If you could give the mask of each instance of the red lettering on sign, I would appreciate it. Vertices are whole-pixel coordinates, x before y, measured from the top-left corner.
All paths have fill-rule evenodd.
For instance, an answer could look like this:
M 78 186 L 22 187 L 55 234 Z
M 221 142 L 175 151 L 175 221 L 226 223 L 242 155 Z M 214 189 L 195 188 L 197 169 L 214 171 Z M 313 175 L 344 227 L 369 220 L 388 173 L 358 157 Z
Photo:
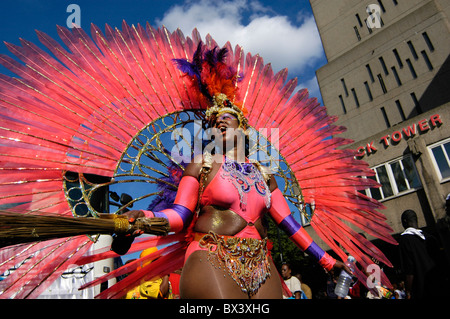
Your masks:
M 439 114 L 432 115 L 430 119 L 432 126 L 437 126 L 437 123 L 442 124 L 442 120 L 440 118 Z
M 386 147 L 390 145 L 388 139 L 389 139 L 389 135 L 387 135 L 381 138 L 381 139 Z
M 400 131 L 396 131 L 392 133 L 391 137 L 392 141 L 397 142 L 401 141 L 402 137 L 402 135 Z
M 424 132 L 425 131 L 429 130 L 430 128 L 428 123 L 426 119 L 419 121 L 418 124 L 420 131 Z
M 406 127 L 408 128 L 403 128 L 403 133 L 404 133 L 406 137 L 410 137 L 415 135 L 416 133 L 416 126 L 414 123 L 411 128 L 411 126 Z
M 425 132 L 433 128 L 443 124 L 442 120 L 439 114 L 431 115 L 429 119 L 420 120 L 417 124 L 412 124 L 406 127 L 399 131 L 394 131 L 390 136 L 389 134 L 381 137 L 380 141 L 386 148 L 390 146 L 389 138 L 396 143 L 400 142 L 403 137 L 408 138 L 414 137 L 418 133 L 418 129 L 421 132 Z M 375 143 L 372 141 L 365 146 L 361 146 L 357 148 L 357 156 L 362 157 L 365 155 L 376 153 L 377 149 L 373 144 Z
M 359 147 L 358 147 L 356 151 L 357 153 L 356 157 L 357 156 L 358 157 L 362 157 L 364 156 L 366 151 L 365 152 L 365 147 L 361 146 Z
M 370 154 L 371 154 L 377 151 L 377 148 L 373 146 L 373 142 L 374 144 L 373 140 L 372 142 L 366 145 L 367 153 Z

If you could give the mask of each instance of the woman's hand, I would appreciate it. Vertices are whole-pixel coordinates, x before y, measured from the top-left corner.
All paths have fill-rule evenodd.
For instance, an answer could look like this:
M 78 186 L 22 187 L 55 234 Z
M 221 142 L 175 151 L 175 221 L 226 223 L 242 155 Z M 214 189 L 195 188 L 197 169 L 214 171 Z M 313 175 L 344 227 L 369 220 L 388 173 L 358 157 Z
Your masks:
M 335 269 L 333 270 L 343 269 L 348 273 L 353 276 L 354 276 L 354 275 L 350 268 L 344 263 L 342 261 L 336 260 L 336 262 L 333 267 Z
M 128 220 L 129 223 L 132 224 L 139 218 L 144 218 L 145 216 L 144 212 L 140 210 L 132 210 L 121 214 L 123 216 L 127 216 Z M 127 236 L 131 236 L 136 237 L 143 234 L 143 231 L 141 230 L 135 230 L 132 234 L 124 235 Z
M 135 230 L 132 234 L 120 235 L 113 236 L 113 240 L 111 245 L 111 249 L 119 255 L 123 255 L 127 253 L 131 246 L 134 240 L 134 238 L 143 234 L 143 230 Z M 133 210 L 124 213 L 121 215 L 127 216 L 129 224 L 133 224 L 138 218 L 146 217 L 145 216 L 144 212 L 140 210 Z

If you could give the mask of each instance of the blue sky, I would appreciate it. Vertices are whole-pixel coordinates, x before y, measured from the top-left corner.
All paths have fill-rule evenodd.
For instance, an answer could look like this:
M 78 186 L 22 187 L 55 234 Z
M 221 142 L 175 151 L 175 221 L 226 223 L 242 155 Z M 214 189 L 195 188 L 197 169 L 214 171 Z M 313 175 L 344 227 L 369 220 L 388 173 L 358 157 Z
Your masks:
M 44 32 L 57 39 L 56 25 L 66 26 L 67 21 L 72 12 L 67 12 L 67 7 L 71 4 L 77 4 L 81 11 L 81 27 L 88 31 L 92 22 L 103 29 L 105 24 L 120 28 L 123 20 L 130 24 L 144 23 L 148 22 L 155 27 L 165 25 L 171 32 L 179 27 L 187 37 L 195 26 L 204 38 L 209 32 L 221 46 L 228 40 L 234 45 L 238 44 L 243 46 L 245 51 L 254 54 L 259 53 L 264 59 L 266 63 L 271 62 L 275 72 L 287 66 L 290 77 L 299 77 L 299 87 L 307 87 L 312 95 L 321 98 L 314 72 L 326 63 L 320 38 L 315 25 L 309 0 L 283 0 L 279 1 L 257 0 L 229 0 L 220 2 L 209 0 L 181 0 L 177 1 L 131 0 L 127 1 L 121 0 L 16 0 L 12 1 L 2 1 L 0 8 L 0 40 L 20 44 L 19 37 L 35 43 L 39 42 L 35 33 L 36 29 Z M 11 55 L 5 46 L 0 43 L 0 54 Z M 12 74 L 0 66 L 0 73 Z

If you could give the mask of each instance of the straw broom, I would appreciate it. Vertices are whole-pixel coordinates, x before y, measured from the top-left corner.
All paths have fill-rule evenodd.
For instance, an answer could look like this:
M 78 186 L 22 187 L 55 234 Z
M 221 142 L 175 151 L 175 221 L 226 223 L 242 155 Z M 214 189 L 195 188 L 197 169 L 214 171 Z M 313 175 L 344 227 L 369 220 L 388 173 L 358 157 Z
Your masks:
M 47 215 L 29 214 L 17 213 L 0 210 L 0 247 L 3 247 L 23 243 L 39 241 L 82 235 L 113 234 L 131 234 L 136 230 L 142 230 L 144 233 L 158 235 L 167 235 L 169 228 L 168 220 L 164 218 L 139 218 L 133 223 L 129 223 L 127 216 L 111 214 L 99 214 L 100 218 L 82 217 L 74 217 Z

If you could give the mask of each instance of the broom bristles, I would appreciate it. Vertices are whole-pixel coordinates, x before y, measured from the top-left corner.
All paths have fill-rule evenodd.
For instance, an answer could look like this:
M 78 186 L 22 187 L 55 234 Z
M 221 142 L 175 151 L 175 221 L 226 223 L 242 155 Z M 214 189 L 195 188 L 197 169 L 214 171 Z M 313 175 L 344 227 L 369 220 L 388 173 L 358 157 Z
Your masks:
M 143 218 L 137 219 L 135 223 L 130 224 L 125 216 L 110 214 L 100 214 L 100 218 L 81 217 L 75 218 L 74 217 L 50 215 L 27 214 L 4 211 L 0 211 L 0 247 L 8 246 L 22 243 L 40 241 L 82 235 L 113 234 L 124 234 L 131 233 L 140 228 L 144 233 L 158 235 L 167 235 L 169 228 L 167 219 L 163 218 Z

